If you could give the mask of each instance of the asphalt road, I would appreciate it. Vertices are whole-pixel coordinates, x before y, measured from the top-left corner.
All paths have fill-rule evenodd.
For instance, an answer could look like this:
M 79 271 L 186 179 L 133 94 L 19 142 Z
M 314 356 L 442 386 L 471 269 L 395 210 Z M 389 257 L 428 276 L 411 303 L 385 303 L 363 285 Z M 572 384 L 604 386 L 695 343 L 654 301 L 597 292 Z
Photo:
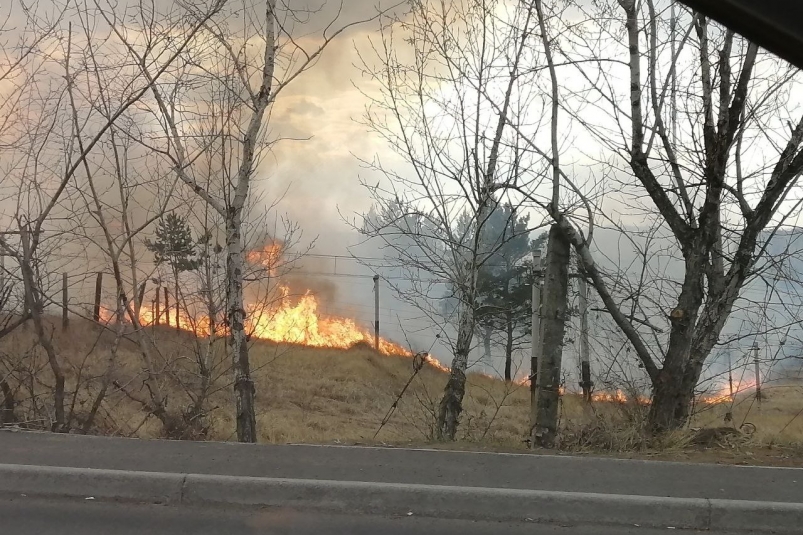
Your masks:
M 798 502 L 803 501 L 803 469 L 751 467 L 526 454 L 516 455 L 398 449 L 284 445 L 253 445 L 230 443 L 160 441 L 0 431 L 0 463 L 245 476 L 423 484 L 657 496 Z
M 3 533 L 18 535 L 143 535 L 221 535 L 235 533 L 239 535 L 469 535 L 636 535 L 653 535 L 669 533 L 667 529 L 651 529 L 636 527 L 570 526 L 524 523 L 479 522 L 409 517 L 399 518 L 322 514 L 318 512 L 268 509 L 257 510 L 232 508 L 220 509 L 96 502 L 83 500 L 61 500 L 20 497 L 0 497 L 0 524 Z M 711 535 L 725 535 L 712 532 L 673 530 L 672 534 L 685 535 L 704 533 Z

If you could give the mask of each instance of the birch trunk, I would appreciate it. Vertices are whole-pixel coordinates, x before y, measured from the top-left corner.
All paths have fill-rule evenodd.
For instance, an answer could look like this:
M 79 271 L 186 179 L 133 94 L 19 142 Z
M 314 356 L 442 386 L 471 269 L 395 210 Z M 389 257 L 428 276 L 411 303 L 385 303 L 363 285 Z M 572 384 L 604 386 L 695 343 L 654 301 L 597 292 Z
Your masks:
M 254 400 L 255 396 L 255 386 L 251 377 L 245 320 L 243 285 L 244 264 L 243 259 L 243 247 L 241 233 L 241 211 L 230 208 L 226 223 L 227 263 L 227 291 L 228 317 L 235 381 L 234 387 L 235 397 L 237 433 L 238 442 L 257 442 Z
M 460 306 L 458 335 L 455 347 L 455 355 L 452 362 L 449 378 L 440 403 L 437 425 L 437 438 L 441 440 L 455 440 L 460 415 L 462 411 L 462 402 L 465 392 L 465 388 L 467 363 L 475 328 L 475 314 L 473 303 L 461 300 Z

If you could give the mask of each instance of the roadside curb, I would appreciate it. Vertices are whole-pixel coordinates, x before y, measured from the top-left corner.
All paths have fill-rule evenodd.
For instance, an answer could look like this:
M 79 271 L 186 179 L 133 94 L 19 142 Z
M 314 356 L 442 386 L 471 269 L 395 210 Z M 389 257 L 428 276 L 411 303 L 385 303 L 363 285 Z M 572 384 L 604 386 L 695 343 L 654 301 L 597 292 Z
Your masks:
M 626 495 L 430 485 L 250 477 L 0 464 L 0 493 L 119 500 L 178 505 L 226 504 L 230 505 L 311 508 L 335 512 L 357 512 L 370 514 L 431 516 L 480 520 L 574 523 L 595 523 L 720 530 L 744 530 L 771 531 L 775 533 L 798 532 L 803 524 L 803 503 L 789 503 Z

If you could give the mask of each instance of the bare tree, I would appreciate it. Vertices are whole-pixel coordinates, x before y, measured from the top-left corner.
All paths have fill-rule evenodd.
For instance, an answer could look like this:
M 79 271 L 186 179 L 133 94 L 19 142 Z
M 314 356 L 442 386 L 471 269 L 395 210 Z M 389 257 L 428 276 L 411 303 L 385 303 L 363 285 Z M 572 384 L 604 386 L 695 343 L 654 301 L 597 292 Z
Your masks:
M 527 73 L 520 67 L 527 55 L 527 34 L 534 20 L 532 8 L 513 7 L 491 0 L 475 0 L 457 3 L 415 2 L 406 15 L 382 21 L 380 41 L 372 44 L 373 57 L 363 57 L 364 70 L 380 88 L 380 97 L 368 95 L 371 100 L 366 116 L 367 126 L 382 137 L 406 165 L 392 170 L 376 159 L 364 162 L 386 180 L 377 185 L 365 184 L 376 204 L 372 213 L 365 217 L 360 231 L 385 243 L 387 265 L 403 270 L 411 280 L 409 285 L 394 285 L 399 297 L 415 306 L 440 326 L 453 354 L 449 378 L 437 412 L 436 438 L 455 440 L 465 392 L 466 374 L 478 319 L 478 271 L 511 236 L 498 236 L 490 243 L 484 239 L 486 222 L 504 197 L 495 193 L 509 183 L 533 181 L 538 172 L 529 166 L 531 154 L 523 150 L 508 122 L 522 119 L 519 113 L 528 106 Z M 499 104 L 498 111 L 484 102 L 487 94 Z M 518 27 L 527 28 L 522 36 Z
M 206 20 L 220 8 L 219 2 L 202 13 L 197 12 L 194 24 L 184 24 L 181 9 L 173 10 L 168 18 L 156 17 L 172 30 L 169 50 L 162 46 L 150 47 L 144 57 L 153 69 L 153 77 L 147 81 L 131 64 L 130 58 L 97 22 L 104 9 L 99 3 L 55 3 L 53 13 L 21 4 L 12 4 L 11 17 L 21 17 L 29 25 L 19 32 L 23 40 L 19 46 L 4 48 L 4 54 L 13 49 L 19 53 L 4 72 L 13 90 L 11 95 L 3 94 L 2 120 L 14 127 L 3 129 L 3 141 L 0 145 L 0 161 L 5 168 L 3 190 L 10 191 L 15 204 L 9 223 L 16 226 L 16 230 L 0 238 L 3 253 L 16 259 L 24 288 L 24 317 L 32 317 L 38 343 L 45 351 L 53 379 L 53 417 L 51 429 L 66 432 L 72 424 L 79 385 L 68 385 L 66 370 L 69 366 L 63 359 L 44 318 L 46 308 L 55 301 L 50 295 L 49 280 L 57 266 L 53 264 L 54 256 L 47 253 L 58 247 L 67 248 L 80 220 L 75 203 L 79 199 L 71 185 L 86 173 L 90 181 L 105 142 L 114 136 L 114 126 L 148 94 L 152 85 L 169 69 L 197 34 Z M 134 33 L 147 33 L 149 26 L 133 23 L 130 29 Z M 111 72 L 116 74 L 99 87 L 95 83 Z M 72 29 L 73 23 L 82 29 L 77 40 Z M 69 409 L 65 407 L 69 395 L 72 400 Z
M 340 34 L 362 21 L 343 23 L 339 21 L 342 3 L 314 40 L 307 34 L 310 17 L 317 11 L 312 6 L 298 7 L 275 0 L 244 0 L 226 3 L 219 17 L 203 21 L 203 42 L 184 55 L 186 66 L 171 85 L 152 84 L 158 120 L 164 128 L 168 143 L 156 149 L 173 161 L 177 176 L 221 217 L 225 226 L 227 301 L 226 321 L 234 364 L 237 435 L 239 442 L 257 441 L 256 418 L 254 404 L 255 390 L 249 358 L 243 289 L 245 272 L 243 227 L 252 188 L 253 177 L 262 156 L 270 144 L 264 127 L 276 98 L 291 82 L 318 62 L 327 46 Z M 196 120 L 198 116 L 221 121 L 212 123 L 218 134 L 218 141 L 210 146 L 198 143 L 191 133 L 204 120 Z M 208 150 L 219 151 L 218 170 L 221 176 L 204 176 L 204 165 L 196 165 L 199 156 Z M 133 55 L 142 56 L 136 44 L 119 29 L 119 21 L 107 19 Z M 147 80 L 152 80 L 155 74 L 145 60 L 138 65 Z
M 627 311 L 638 296 L 621 297 L 613 293 L 587 235 L 571 222 L 569 211 L 551 205 L 549 211 L 566 238 L 570 240 L 608 312 L 632 345 L 651 381 L 653 393 L 649 421 L 655 431 L 677 428 L 687 422 L 696 386 L 746 283 L 760 272 L 772 237 L 800 211 L 794 192 L 803 167 L 803 118 L 795 117 L 800 104 L 793 96 L 798 74 L 778 60 L 760 52 L 757 46 L 714 24 L 698 13 L 683 11 L 678 20 L 670 20 L 668 2 L 621 0 L 600 3 L 591 8 L 578 4 L 584 21 L 606 20 L 604 25 L 588 22 L 575 27 L 568 23 L 551 43 L 576 79 L 587 81 L 580 93 L 551 96 L 590 135 L 606 154 L 603 166 L 614 165 L 611 175 L 621 179 L 621 188 L 600 211 L 610 210 L 617 197 L 627 211 L 660 216 L 661 225 L 669 230 L 683 266 L 668 309 L 648 311 L 655 317 L 642 318 Z M 653 330 L 644 325 L 667 323 L 665 344 L 652 344 Z M 558 165 L 553 143 L 552 159 L 557 177 L 572 186 L 571 171 Z M 623 88 L 624 73 L 630 82 Z M 553 122 L 553 138 L 559 130 Z

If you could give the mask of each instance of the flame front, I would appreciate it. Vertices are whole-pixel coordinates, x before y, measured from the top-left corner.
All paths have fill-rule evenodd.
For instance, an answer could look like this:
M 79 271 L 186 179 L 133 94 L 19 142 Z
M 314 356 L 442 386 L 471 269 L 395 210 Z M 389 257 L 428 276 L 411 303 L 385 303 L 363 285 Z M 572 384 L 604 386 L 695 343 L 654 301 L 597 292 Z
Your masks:
M 702 395 L 697 398 L 697 402 L 708 405 L 732 403 L 737 395 L 747 391 L 754 390 L 756 386 L 755 380 L 746 380 L 734 384 L 733 389 L 733 394 L 731 395 L 729 384 L 721 388 L 718 392 L 711 394 L 706 394 Z M 641 396 L 632 397 L 620 389 L 614 391 L 606 390 L 592 392 L 591 399 L 593 402 L 625 404 L 633 401 L 640 405 L 651 405 L 651 400 L 649 397 Z M 529 385 L 531 380 L 527 377 L 523 377 L 514 382 L 521 386 Z M 567 394 L 565 386 L 559 386 L 559 394 L 562 396 Z M 483 374 L 491 377 L 491 375 Z
M 280 298 L 270 305 L 246 304 L 245 328 L 251 337 L 272 342 L 301 345 L 310 347 L 347 349 L 361 343 L 373 348 L 376 343 L 374 333 L 358 324 L 352 319 L 322 314 L 319 310 L 319 303 L 316 297 L 307 291 L 297 299 L 292 298 L 288 286 L 278 285 Z M 176 319 L 176 301 L 172 302 L 169 310 L 162 309 L 157 312 L 158 300 L 153 303 L 154 309 L 142 306 L 138 319 L 141 326 L 163 325 L 172 326 L 199 336 L 210 336 L 213 332 L 220 337 L 226 335 L 225 326 L 220 319 L 213 320 L 202 314 L 189 313 L 183 306 Z M 246 253 L 245 258 L 250 265 L 264 268 L 270 277 L 275 277 L 284 252 L 284 244 L 272 240 L 260 249 L 256 249 Z M 413 357 L 413 353 L 400 345 L 380 337 L 378 341 L 378 349 L 382 354 Z M 107 323 L 115 321 L 115 312 L 109 308 L 101 307 L 100 319 Z M 440 370 L 449 371 L 428 354 L 424 354 L 424 360 Z M 130 318 L 127 314 L 124 321 L 128 322 Z
M 296 344 L 310 347 L 347 349 L 361 343 L 374 347 L 374 334 L 351 319 L 320 314 L 318 301 L 315 296 L 307 292 L 294 303 L 288 288 L 281 285 L 280 289 L 281 297 L 276 305 L 265 307 L 246 305 L 246 330 L 252 337 L 278 343 Z M 209 336 L 212 331 L 212 323 L 207 315 L 188 315 L 184 309 L 179 312 L 178 328 L 202 336 Z M 411 352 L 400 345 L 380 337 L 379 342 L 379 352 L 388 355 L 413 356 Z M 174 304 L 169 311 L 161 310 L 159 316 L 159 324 L 172 326 L 176 325 L 175 308 Z M 139 312 L 139 323 L 145 327 L 156 324 L 153 311 L 144 306 Z M 103 306 L 100 312 L 101 320 L 108 323 L 114 320 L 115 312 Z M 226 334 L 222 329 L 222 322 L 217 322 L 215 329 L 217 335 Z M 435 366 L 437 361 L 427 358 Z
M 348 348 L 360 343 L 374 346 L 374 335 L 367 330 L 359 326 L 351 319 L 319 314 L 319 304 L 316 298 L 308 292 L 301 297 L 296 304 L 292 304 L 289 298 L 289 290 L 285 287 L 280 287 L 283 297 L 280 305 L 263 310 L 248 306 L 247 327 L 254 337 L 275 342 L 296 344 L 314 347 Z M 413 355 L 401 346 L 380 337 L 379 348 L 381 353 L 409 356 Z

